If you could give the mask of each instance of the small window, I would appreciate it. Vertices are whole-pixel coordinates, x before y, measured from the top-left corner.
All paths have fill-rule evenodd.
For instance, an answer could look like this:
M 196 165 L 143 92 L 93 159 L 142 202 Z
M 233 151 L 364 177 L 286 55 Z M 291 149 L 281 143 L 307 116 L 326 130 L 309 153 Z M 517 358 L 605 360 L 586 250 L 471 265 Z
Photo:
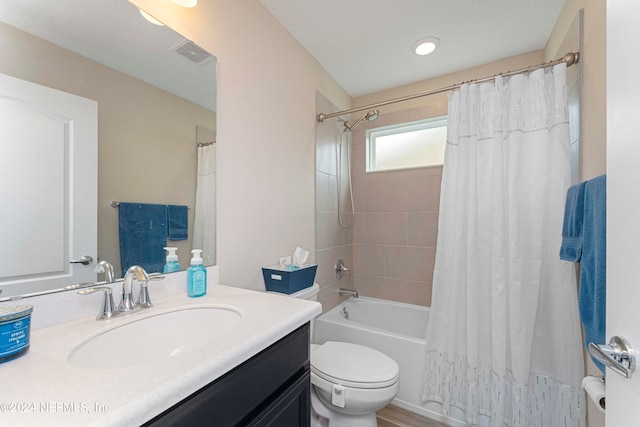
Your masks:
M 447 120 L 446 116 L 442 116 L 424 120 L 376 128 L 367 130 L 366 139 L 367 172 L 433 166 L 442 165 L 444 160 L 444 154 L 446 143 L 447 130 L 446 126 Z

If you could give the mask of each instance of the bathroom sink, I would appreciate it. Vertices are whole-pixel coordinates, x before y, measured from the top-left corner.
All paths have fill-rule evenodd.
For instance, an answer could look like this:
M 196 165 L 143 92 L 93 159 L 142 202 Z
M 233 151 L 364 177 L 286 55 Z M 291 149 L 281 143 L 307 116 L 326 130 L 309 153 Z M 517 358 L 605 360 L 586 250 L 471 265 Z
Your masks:
M 232 308 L 222 307 L 203 306 L 164 312 L 129 322 L 92 337 L 77 346 L 68 356 L 68 361 L 75 366 L 95 369 L 127 367 L 171 359 L 183 353 L 204 347 L 225 335 L 239 325 L 242 317 L 240 311 Z

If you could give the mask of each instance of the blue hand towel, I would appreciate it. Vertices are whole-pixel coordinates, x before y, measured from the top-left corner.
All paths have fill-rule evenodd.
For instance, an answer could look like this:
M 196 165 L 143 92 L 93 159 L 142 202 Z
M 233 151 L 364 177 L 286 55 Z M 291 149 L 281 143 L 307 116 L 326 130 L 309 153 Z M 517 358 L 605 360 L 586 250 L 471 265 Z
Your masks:
M 149 273 L 162 271 L 165 260 L 165 253 L 167 226 L 167 205 L 159 204 L 127 203 L 119 202 L 119 222 L 120 256 L 123 275 L 131 265 L 140 265 Z
M 169 240 L 188 240 L 188 206 L 172 205 L 168 205 L 167 209 L 168 215 L 168 232 Z
M 591 342 L 598 344 L 606 344 L 605 335 L 606 309 L 606 174 L 585 182 L 584 194 L 583 248 L 581 262 L 579 298 L 580 314 L 585 333 L 585 347 Z M 594 361 L 600 370 L 605 374 L 605 369 L 601 362 Z
M 560 259 L 573 262 L 580 262 L 583 248 L 583 230 L 584 208 L 584 195 L 585 183 L 572 186 L 568 190 L 566 199 L 562 237 L 562 244 L 560 250 Z

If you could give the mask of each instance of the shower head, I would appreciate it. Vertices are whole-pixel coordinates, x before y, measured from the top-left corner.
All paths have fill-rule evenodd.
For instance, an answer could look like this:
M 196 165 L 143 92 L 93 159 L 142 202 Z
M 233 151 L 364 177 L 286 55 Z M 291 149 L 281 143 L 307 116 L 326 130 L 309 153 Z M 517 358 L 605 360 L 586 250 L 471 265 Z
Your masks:
M 372 121 L 378 118 L 379 114 L 379 110 L 375 109 L 374 110 L 370 110 L 365 116 L 365 119 L 369 121 Z
M 377 119 L 379 115 L 379 111 L 376 109 L 369 111 L 357 120 L 355 123 L 351 124 L 348 121 L 344 122 L 344 127 L 350 131 L 356 130 L 355 129 L 361 122 L 365 120 L 370 121 Z

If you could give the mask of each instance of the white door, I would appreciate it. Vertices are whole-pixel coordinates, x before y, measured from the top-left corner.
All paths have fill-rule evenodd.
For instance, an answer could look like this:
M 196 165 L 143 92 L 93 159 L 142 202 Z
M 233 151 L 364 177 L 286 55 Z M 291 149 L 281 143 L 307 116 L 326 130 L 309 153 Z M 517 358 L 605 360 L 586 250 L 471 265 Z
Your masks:
M 69 262 L 88 256 L 95 260 L 97 253 L 97 102 L 26 81 L 0 74 L 0 281 L 1 297 L 40 291 L 82 282 L 96 281 L 95 262 L 87 264 Z
M 625 337 L 636 350 L 640 349 L 640 127 L 640 52 L 634 47 L 640 39 L 640 2 L 636 0 L 607 0 L 607 256 L 607 340 L 614 335 Z M 608 368 L 606 391 L 606 426 L 640 426 L 640 368 L 629 379 L 625 379 Z

